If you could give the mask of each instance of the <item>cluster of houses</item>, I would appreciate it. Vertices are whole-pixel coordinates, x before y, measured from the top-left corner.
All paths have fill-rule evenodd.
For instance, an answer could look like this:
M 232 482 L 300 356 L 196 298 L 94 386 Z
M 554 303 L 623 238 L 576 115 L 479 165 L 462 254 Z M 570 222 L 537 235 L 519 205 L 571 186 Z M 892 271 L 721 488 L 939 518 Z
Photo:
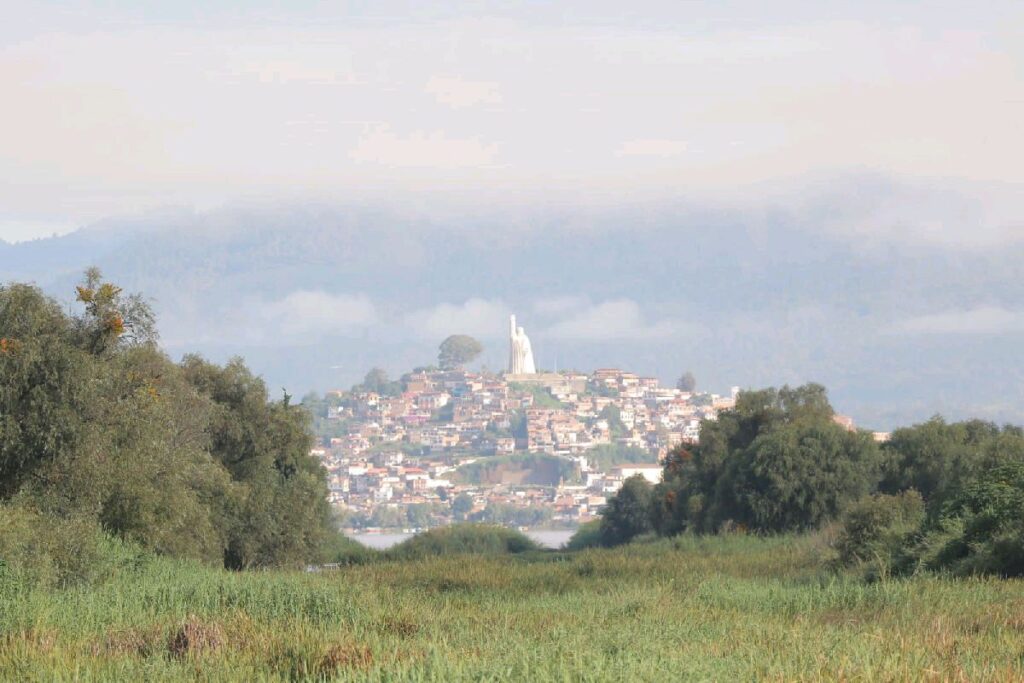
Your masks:
M 700 394 L 660 386 L 658 380 L 615 369 L 600 369 L 589 375 L 569 372 L 522 375 L 495 375 L 458 370 L 413 372 L 389 388 L 390 395 L 361 389 L 328 393 L 326 413 L 321 421 L 327 435 L 314 451 L 327 469 L 331 503 L 344 512 L 350 524 L 411 527 L 449 521 L 458 516 L 489 521 L 541 520 L 546 524 L 574 525 L 593 517 L 629 476 L 639 474 L 656 483 L 662 475 L 660 461 L 673 446 L 697 441 L 701 420 L 715 419 L 719 410 L 734 406 L 737 388 L 728 396 Z M 546 470 L 562 473 L 545 481 L 537 472 L 519 467 L 516 455 L 557 461 Z M 465 475 L 470 470 L 487 473 L 483 480 Z M 515 515 L 517 508 L 534 510 L 529 514 Z

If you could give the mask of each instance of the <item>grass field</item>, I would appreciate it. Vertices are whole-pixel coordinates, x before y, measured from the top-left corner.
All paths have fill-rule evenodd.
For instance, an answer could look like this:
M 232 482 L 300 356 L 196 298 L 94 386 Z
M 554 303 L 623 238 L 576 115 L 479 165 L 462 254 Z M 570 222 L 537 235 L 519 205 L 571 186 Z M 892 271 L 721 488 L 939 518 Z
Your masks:
M 704 539 L 683 538 L 617 549 L 498 557 L 448 557 L 399 562 L 381 562 L 319 573 L 281 572 L 230 573 L 175 561 L 155 560 L 103 585 L 59 591 L 26 588 L 10 578 L 0 587 L 0 680 L 20 680 L 529 680 L 534 681 L 795 680 L 1024 680 L 1024 583 L 1015 580 L 924 577 L 867 584 L 855 576 L 831 574 L 823 565 L 825 547 L 819 537 L 775 538 L 720 537 Z

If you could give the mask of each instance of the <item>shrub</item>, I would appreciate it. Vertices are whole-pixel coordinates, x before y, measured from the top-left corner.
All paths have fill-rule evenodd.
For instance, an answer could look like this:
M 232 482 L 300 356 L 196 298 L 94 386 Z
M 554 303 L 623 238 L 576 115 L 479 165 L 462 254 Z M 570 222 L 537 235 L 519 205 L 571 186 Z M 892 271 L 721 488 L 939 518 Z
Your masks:
M 376 560 L 381 556 L 380 552 L 362 544 L 355 540 L 347 537 L 339 531 L 330 535 L 324 543 L 322 558 L 323 562 L 328 564 L 355 565 L 366 564 Z
M 567 550 L 573 551 L 601 546 L 601 519 L 595 519 L 581 525 L 568 541 L 566 545 Z
M 396 546 L 387 552 L 388 558 L 407 560 L 433 556 L 463 554 L 481 554 L 492 555 L 513 554 L 542 549 L 539 545 L 519 531 L 491 525 L 469 524 L 458 524 L 452 526 L 430 530 L 415 536 Z
M 924 518 L 924 504 L 920 494 L 912 490 L 896 496 L 886 495 L 876 495 L 863 498 L 848 509 L 842 519 L 841 528 L 836 544 L 839 562 L 846 566 L 869 562 L 885 563 L 884 571 L 891 563 L 891 558 L 897 553 L 907 536 L 918 528 Z
M 970 478 L 942 507 L 938 514 L 926 524 L 908 549 L 908 567 L 922 566 L 929 569 L 944 570 L 957 575 L 990 574 L 1005 576 L 1024 576 L 1024 463 L 1018 461 L 1001 464 Z
M 26 506 L 8 504 L 0 506 L 0 569 L 9 580 L 52 587 L 61 587 L 105 581 L 123 572 L 136 570 L 149 557 L 140 547 L 106 535 L 93 520 L 83 517 L 60 518 L 40 513 Z
M 653 530 L 651 519 L 652 495 L 652 486 L 642 475 L 635 475 L 625 480 L 622 487 L 603 510 L 599 532 L 601 544 L 608 547 L 627 543 L 636 536 Z

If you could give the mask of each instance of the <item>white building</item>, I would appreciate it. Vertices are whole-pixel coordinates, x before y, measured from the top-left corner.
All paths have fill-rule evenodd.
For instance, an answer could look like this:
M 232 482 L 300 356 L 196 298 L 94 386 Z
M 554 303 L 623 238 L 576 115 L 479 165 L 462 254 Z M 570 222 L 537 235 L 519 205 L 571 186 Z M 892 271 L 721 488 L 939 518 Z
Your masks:
M 653 484 L 660 483 L 663 469 L 661 465 L 655 464 L 624 464 L 612 467 L 612 474 L 620 476 L 624 479 L 634 476 L 638 474 L 642 476 L 648 481 Z

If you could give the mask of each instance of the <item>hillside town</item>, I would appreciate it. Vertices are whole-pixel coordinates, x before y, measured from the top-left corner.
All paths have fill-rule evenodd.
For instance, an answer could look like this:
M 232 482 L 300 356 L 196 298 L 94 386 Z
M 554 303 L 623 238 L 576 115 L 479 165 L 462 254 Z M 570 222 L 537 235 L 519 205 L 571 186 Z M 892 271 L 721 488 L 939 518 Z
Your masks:
M 311 406 L 321 441 L 313 451 L 328 471 L 330 499 L 348 528 L 418 529 L 466 518 L 515 526 L 575 526 L 594 517 L 628 477 L 639 474 L 655 483 L 661 477 L 661 461 L 674 445 L 697 442 L 701 420 L 715 420 L 719 411 L 734 406 L 738 387 L 725 396 L 661 385 L 658 379 L 618 369 L 599 369 L 589 374 L 574 372 L 536 372 L 528 339 L 512 320 L 509 372 L 502 374 L 475 372 L 458 367 L 418 369 L 393 382 L 379 375 L 348 391 L 333 391 Z

